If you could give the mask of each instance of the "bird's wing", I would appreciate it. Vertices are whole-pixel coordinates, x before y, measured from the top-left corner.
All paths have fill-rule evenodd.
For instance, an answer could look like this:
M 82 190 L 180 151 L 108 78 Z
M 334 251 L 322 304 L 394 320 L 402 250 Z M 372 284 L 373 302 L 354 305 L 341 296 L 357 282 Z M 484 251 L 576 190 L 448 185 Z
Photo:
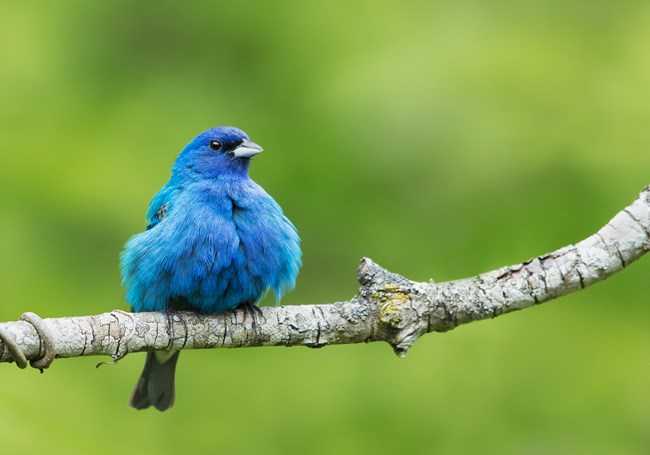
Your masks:
M 147 226 L 146 229 L 148 230 L 153 228 L 167 216 L 171 208 L 171 204 L 178 189 L 174 187 L 164 186 L 154 197 L 151 201 L 149 207 L 146 217 Z

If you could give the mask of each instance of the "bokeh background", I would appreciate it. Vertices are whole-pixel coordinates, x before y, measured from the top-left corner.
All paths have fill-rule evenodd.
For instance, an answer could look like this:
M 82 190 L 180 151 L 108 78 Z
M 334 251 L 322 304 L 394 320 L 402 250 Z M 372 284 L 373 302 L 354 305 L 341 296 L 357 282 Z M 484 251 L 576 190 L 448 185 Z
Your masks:
M 296 288 L 284 301 L 289 305 L 333 302 L 356 294 L 355 270 L 362 255 L 412 279 L 442 281 L 470 276 L 556 249 L 592 234 L 650 183 L 650 3 L 642 1 L 554 0 L 540 2 L 461 0 L 435 1 L 219 2 L 28 0 L 1 4 L 0 30 L 0 320 L 14 320 L 27 309 L 48 317 L 99 313 L 126 306 L 120 286 L 118 255 L 127 237 L 143 229 L 148 200 L 165 183 L 177 152 L 198 132 L 221 123 L 239 126 L 267 150 L 252 163 L 251 175 L 279 201 L 303 237 L 304 266 Z M 330 347 L 321 350 L 269 348 L 184 352 L 178 368 L 176 408 L 166 413 L 132 411 L 126 404 L 145 355 L 130 355 L 117 365 L 94 369 L 100 357 L 58 361 L 45 374 L 1 364 L 0 431 L 2 453 L 102 454 L 195 453 L 337 454 L 358 453 L 638 454 L 650 452 L 650 411 L 649 260 L 645 258 L 605 282 L 541 307 L 422 338 L 404 360 L 396 358 L 385 344 Z

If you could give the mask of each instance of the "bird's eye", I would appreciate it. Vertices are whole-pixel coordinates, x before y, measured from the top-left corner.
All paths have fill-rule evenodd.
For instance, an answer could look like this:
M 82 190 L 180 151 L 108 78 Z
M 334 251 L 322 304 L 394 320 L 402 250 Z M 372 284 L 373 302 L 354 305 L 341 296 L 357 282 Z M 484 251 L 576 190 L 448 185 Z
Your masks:
M 221 150 L 222 148 L 222 143 L 218 141 L 214 140 L 212 141 L 210 141 L 209 145 L 212 150 L 217 151 Z

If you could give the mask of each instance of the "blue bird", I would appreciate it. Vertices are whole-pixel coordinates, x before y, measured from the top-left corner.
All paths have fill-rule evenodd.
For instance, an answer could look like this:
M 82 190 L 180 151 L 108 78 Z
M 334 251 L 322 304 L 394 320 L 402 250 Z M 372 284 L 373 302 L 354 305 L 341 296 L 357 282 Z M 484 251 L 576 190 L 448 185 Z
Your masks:
M 278 301 L 286 291 L 293 288 L 301 263 L 300 239 L 294 226 L 284 215 L 280 205 L 248 176 L 249 160 L 263 150 L 242 131 L 233 127 L 216 127 L 201 133 L 183 149 L 174 163 L 170 180 L 153 198 L 148 209 L 146 231 L 129 238 L 121 255 L 122 284 L 125 288 L 126 298 L 134 312 L 172 310 L 185 310 L 206 313 L 220 313 L 240 307 L 253 309 L 269 289 L 273 290 Z M 144 369 L 128 403 L 137 410 L 152 406 L 162 411 L 172 406 L 175 398 L 174 377 L 179 351 L 161 352 L 148 352 Z

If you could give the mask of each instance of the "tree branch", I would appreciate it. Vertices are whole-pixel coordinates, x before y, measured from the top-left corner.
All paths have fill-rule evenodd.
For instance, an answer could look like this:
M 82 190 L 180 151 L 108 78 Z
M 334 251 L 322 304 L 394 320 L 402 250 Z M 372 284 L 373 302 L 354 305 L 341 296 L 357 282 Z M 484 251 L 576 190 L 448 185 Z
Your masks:
M 539 304 L 586 287 L 626 267 L 650 249 L 650 187 L 648 185 L 631 205 L 621 211 L 597 233 L 578 243 L 529 260 L 515 266 L 506 267 L 466 279 L 442 283 L 416 283 L 382 268 L 369 259 L 362 259 L 358 272 L 361 287 L 358 296 L 346 301 L 320 305 L 265 307 L 255 316 L 239 311 L 218 315 L 206 315 L 189 312 L 127 313 L 119 310 L 92 316 L 44 319 L 39 327 L 32 315 L 20 321 L 0 323 L 0 362 L 20 362 L 18 348 L 36 368 L 48 367 L 37 363 L 46 353 L 48 345 L 61 358 L 95 355 L 109 355 L 118 360 L 128 353 L 148 350 L 213 348 L 219 347 L 284 346 L 304 345 L 309 347 L 377 341 L 386 341 L 402 356 L 418 338 L 428 332 L 444 332 L 463 324 L 500 315 Z

